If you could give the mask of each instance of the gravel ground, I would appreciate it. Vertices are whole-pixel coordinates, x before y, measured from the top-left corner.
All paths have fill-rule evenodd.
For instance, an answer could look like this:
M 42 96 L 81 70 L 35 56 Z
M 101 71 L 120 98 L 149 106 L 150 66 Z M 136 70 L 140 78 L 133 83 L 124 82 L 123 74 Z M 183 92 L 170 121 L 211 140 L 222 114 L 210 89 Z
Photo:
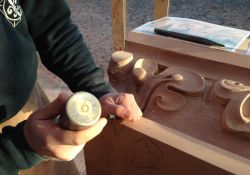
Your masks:
M 87 44 L 95 58 L 98 65 L 102 66 L 105 68 L 112 52 L 111 31 L 111 0 L 67 0 L 72 10 L 72 20 L 79 26 L 80 30 L 84 35 Z M 183 17 L 191 18 L 205 21 L 217 24 L 248 30 L 250 30 L 250 0 L 170 0 L 170 16 Z M 153 20 L 153 0 L 127 0 L 128 20 L 127 27 L 128 31 L 146 22 Z
M 72 19 L 75 24 L 77 24 L 80 30 L 84 36 L 85 40 L 95 59 L 97 64 L 106 70 L 112 51 L 111 28 L 111 0 L 66 0 L 71 8 L 72 14 Z M 217 24 L 248 30 L 250 30 L 250 0 L 170 0 L 170 16 L 183 17 L 191 18 L 205 21 Z M 128 14 L 127 31 L 139 26 L 149 21 L 153 20 L 153 0 L 127 0 L 127 8 Z M 65 85 L 53 75 L 49 74 L 44 67 L 40 65 L 39 73 L 45 88 L 51 90 L 52 90 L 57 86 L 62 89 L 68 89 Z M 52 84 L 56 84 L 55 86 L 50 85 Z

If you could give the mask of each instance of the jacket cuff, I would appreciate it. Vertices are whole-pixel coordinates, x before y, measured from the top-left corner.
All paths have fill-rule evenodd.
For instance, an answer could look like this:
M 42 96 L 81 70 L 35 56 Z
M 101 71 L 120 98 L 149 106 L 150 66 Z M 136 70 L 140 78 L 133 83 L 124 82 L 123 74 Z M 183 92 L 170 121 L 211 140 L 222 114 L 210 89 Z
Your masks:
M 5 138 L 14 144 L 8 148 L 10 149 L 13 148 L 13 155 L 10 156 L 15 160 L 16 168 L 20 170 L 23 169 L 27 169 L 33 166 L 38 164 L 43 161 L 47 160 L 49 160 L 39 155 L 32 150 L 27 143 L 25 138 L 24 135 L 23 129 L 26 121 L 24 121 L 20 123 L 15 127 L 9 127 L 11 126 L 5 127 L 2 132 L 7 134 L 7 138 Z
M 99 91 L 98 89 L 97 91 L 93 90 L 92 92 L 98 99 L 104 95 L 105 95 L 109 93 L 117 93 L 117 92 L 111 85 L 107 84 L 106 88 Z

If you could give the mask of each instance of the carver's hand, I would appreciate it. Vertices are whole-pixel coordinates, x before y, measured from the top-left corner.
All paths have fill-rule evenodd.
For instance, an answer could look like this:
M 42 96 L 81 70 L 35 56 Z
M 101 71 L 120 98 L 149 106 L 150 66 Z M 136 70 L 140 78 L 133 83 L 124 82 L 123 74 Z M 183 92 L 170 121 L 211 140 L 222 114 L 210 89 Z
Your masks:
M 109 114 L 113 114 L 116 116 L 132 121 L 140 119 L 142 115 L 142 113 L 136 102 L 134 97 L 132 94 L 122 93 L 108 93 L 100 98 L 99 100 L 101 104 L 102 108 L 102 116 L 106 116 Z
M 63 111 L 66 101 L 68 97 L 64 94 L 60 94 L 52 103 L 34 112 L 29 118 L 26 123 L 24 127 L 24 132 L 25 138 L 29 146 L 36 152 L 40 155 L 45 156 L 51 158 L 62 160 L 66 160 L 68 161 L 74 159 L 77 154 L 81 151 L 84 146 L 84 144 L 93 138 L 101 132 L 107 122 L 106 118 L 101 118 L 96 124 L 87 129 L 80 131 L 73 131 L 65 130 L 59 127 L 54 121 L 55 117 L 59 115 Z

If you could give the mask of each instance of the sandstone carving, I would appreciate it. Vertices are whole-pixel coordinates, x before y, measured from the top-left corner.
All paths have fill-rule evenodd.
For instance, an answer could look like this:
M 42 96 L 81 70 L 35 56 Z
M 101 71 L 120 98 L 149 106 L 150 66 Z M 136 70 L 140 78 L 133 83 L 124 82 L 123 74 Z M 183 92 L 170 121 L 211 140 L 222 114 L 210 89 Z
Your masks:
M 158 107 L 168 111 L 175 111 L 179 109 L 185 105 L 185 97 L 181 94 L 185 94 L 193 96 L 198 96 L 202 94 L 204 90 L 205 86 L 204 78 L 198 74 L 178 67 L 173 67 L 165 68 L 165 70 L 161 72 L 156 72 L 159 70 L 154 67 L 154 69 L 144 69 L 147 75 L 147 81 L 144 82 L 138 90 L 138 101 L 141 108 L 145 109 L 148 101 L 150 97 L 154 94 L 155 89 L 164 83 L 165 87 L 161 94 L 157 95 L 155 101 Z M 150 62 L 147 60 L 143 60 L 144 62 Z M 137 61 L 143 62 L 142 59 Z M 138 63 L 136 62 L 135 66 Z
M 128 52 L 122 51 L 117 51 L 112 54 L 111 61 L 109 62 L 108 73 L 111 84 L 117 89 L 121 90 L 122 91 L 127 91 L 127 87 L 121 84 L 127 84 L 125 83 L 128 73 L 129 75 L 132 69 L 133 54 Z
M 132 54 L 124 51 L 117 51 L 112 56 L 112 60 L 110 63 L 108 71 L 111 83 L 116 87 L 118 91 L 125 91 L 134 94 L 137 102 L 142 110 L 146 112 L 147 115 L 155 115 L 166 116 L 165 112 L 174 112 L 182 110 L 186 106 L 190 105 L 186 98 L 193 97 L 197 97 L 204 98 L 202 104 L 196 106 L 196 108 L 203 104 L 212 105 L 214 103 L 222 106 L 221 123 L 224 129 L 231 132 L 243 134 L 250 138 L 250 87 L 235 81 L 224 79 L 218 81 L 207 79 L 205 80 L 203 76 L 196 72 L 179 67 L 173 66 L 170 67 L 158 64 L 157 60 L 151 59 L 140 59 L 134 60 Z M 211 108 L 214 112 L 221 111 L 216 108 Z M 192 108 L 189 115 L 192 113 L 195 108 Z M 199 103 L 195 101 L 191 103 Z
M 133 59 L 133 54 L 128 52 L 120 51 L 116 51 L 118 52 L 114 52 L 112 55 L 112 61 L 114 61 L 117 65 L 118 67 L 122 67 L 126 65 L 132 61 Z
M 173 91 L 166 90 L 166 92 L 165 93 L 155 97 L 155 102 L 156 106 L 166 111 L 176 111 L 181 108 L 186 104 L 186 100 L 184 96 L 180 94 Z
M 211 61 L 185 55 L 179 52 L 175 53 L 165 50 L 146 46 L 128 41 L 126 48 L 134 53 L 133 60 L 128 56 L 117 59 L 116 53 L 112 57 L 108 71 L 112 85 L 119 91 L 133 93 L 143 112 L 143 116 L 141 120 L 132 123 L 123 121 L 121 126 L 117 120 L 110 120 L 102 133 L 85 146 L 85 154 L 87 171 L 88 175 L 114 174 L 125 175 L 130 174 L 143 175 L 148 174 L 152 175 L 167 174 L 224 174 L 249 174 L 250 156 L 250 142 L 248 138 L 238 136 L 239 133 L 249 137 L 250 105 L 250 87 L 245 85 L 250 85 L 250 69 L 230 65 L 219 62 L 216 57 Z M 227 57 L 227 62 L 234 61 Z M 211 54 L 203 51 L 200 54 Z M 118 57 L 123 53 L 118 51 Z M 129 60 L 123 63 L 124 58 Z M 236 82 L 231 80 L 237 80 L 243 83 Z
M 213 99 L 214 99 L 219 102 L 223 105 L 225 105 L 225 109 L 222 115 L 222 119 L 221 120 L 223 128 L 231 132 L 242 134 L 250 138 L 250 87 L 243 84 L 239 82 L 231 81 L 232 80 L 222 79 L 224 80 L 217 81 L 214 86 L 213 89 L 212 93 Z
M 181 108 L 186 104 L 186 100 L 184 95 L 195 96 L 199 96 L 204 92 L 205 86 L 205 81 L 203 77 L 199 74 L 195 72 L 178 67 L 168 67 L 160 65 L 154 60 L 150 59 L 139 59 L 135 62 L 133 62 L 133 55 L 130 53 L 122 51 L 117 51 L 112 56 L 112 60 L 109 65 L 108 72 L 110 79 L 110 81 L 113 85 L 119 91 L 126 91 L 134 94 L 139 105 L 143 109 L 145 109 L 150 98 L 153 94 L 155 97 L 155 104 L 160 108 L 167 111 L 175 111 Z M 162 84 L 166 85 L 164 89 L 160 94 L 155 94 L 154 90 Z
M 141 84 L 147 80 L 147 78 L 149 78 L 153 76 L 154 74 L 158 72 L 158 66 L 156 61 L 147 59 L 146 60 L 144 59 L 141 59 L 137 60 L 134 66 L 133 70 L 133 74 L 135 78 L 138 82 L 140 84 Z

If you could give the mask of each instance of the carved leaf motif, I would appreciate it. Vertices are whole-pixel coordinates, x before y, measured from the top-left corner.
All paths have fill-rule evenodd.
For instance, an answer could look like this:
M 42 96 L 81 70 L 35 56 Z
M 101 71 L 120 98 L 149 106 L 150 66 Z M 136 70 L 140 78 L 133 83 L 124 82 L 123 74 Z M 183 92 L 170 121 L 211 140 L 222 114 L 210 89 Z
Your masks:
M 231 132 L 241 133 L 242 134 L 249 138 L 250 138 L 250 87 L 243 84 L 239 82 L 237 82 L 230 80 L 223 79 L 218 81 L 217 81 L 213 87 L 210 99 L 213 100 L 220 103 L 220 104 L 225 105 L 225 109 L 222 115 L 222 117 L 221 122 L 224 129 Z
M 159 145 L 156 144 L 152 139 L 146 138 L 145 139 L 146 145 L 148 150 L 154 158 L 158 159 L 159 160 L 163 159 L 164 156 L 163 152 L 159 146 Z
M 197 73 L 182 68 L 176 67 L 169 67 L 171 68 L 167 68 L 162 72 L 156 75 L 153 75 L 144 83 L 139 91 L 140 100 L 140 104 L 144 111 L 146 109 L 148 102 L 151 96 L 154 96 L 154 92 L 156 88 L 163 84 L 166 84 L 166 87 L 165 92 L 162 92 L 162 97 L 160 98 L 156 98 L 157 101 L 155 102 L 157 106 L 168 111 L 175 111 L 185 104 L 185 100 L 182 98 L 184 98 L 182 94 L 184 94 L 192 96 L 199 96 L 204 92 L 205 88 L 205 81 L 203 77 Z M 169 89 L 170 89 L 177 92 L 175 92 L 171 93 Z M 167 101 L 169 98 L 173 103 Z M 164 99 L 163 94 L 165 96 L 169 96 Z M 167 108 L 166 105 L 170 105 Z
M 158 96 L 155 98 L 155 102 L 156 106 L 162 109 L 162 110 L 171 111 L 171 112 L 176 111 L 183 107 L 186 103 L 186 99 L 183 95 L 176 92 L 170 91 L 168 90 L 161 95 L 163 96 Z

